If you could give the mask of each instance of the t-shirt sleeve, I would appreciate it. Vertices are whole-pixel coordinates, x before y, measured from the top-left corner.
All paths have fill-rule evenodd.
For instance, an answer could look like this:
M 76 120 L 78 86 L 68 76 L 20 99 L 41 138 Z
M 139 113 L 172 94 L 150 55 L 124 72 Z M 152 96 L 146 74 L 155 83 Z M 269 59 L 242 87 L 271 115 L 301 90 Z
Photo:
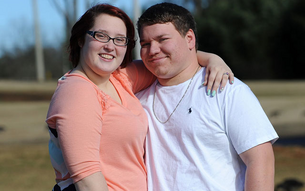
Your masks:
M 49 118 L 53 120 L 56 126 L 58 137 L 65 162 L 67 167 L 74 182 L 76 182 L 93 173 L 100 171 L 100 166 L 99 149 L 102 126 L 102 115 L 101 105 L 97 95 L 98 95 L 98 91 L 90 83 L 83 80 L 84 81 L 72 82 L 66 82 L 60 85 L 55 94 L 51 103 Z
M 252 92 L 248 86 L 244 85 L 239 85 L 226 97 L 225 110 L 225 122 L 226 132 L 229 138 L 238 154 L 239 154 L 251 148 L 263 143 L 271 141 L 273 143 L 277 140 L 278 136 L 272 125 L 256 97 Z
M 136 93 L 147 88 L 148 87 L 156 80 L 156 77 L 147 69 L 142 61 L 143 60 L 135 60 L 125 68 L 120 71 L 127 75 L 130 82 L 132 86 L 132 89 L 133 93 Z

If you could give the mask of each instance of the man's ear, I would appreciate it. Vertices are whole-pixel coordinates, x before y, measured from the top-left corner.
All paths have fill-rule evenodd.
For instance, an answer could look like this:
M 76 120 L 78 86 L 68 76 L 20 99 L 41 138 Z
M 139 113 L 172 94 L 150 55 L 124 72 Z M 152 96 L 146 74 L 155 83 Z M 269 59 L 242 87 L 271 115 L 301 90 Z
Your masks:
M 196 38 L 193 30 L 192 29 L 188 29 L 190 30 L 186 33 L 185 37 L 187 41 L 190 51 L 191 50 L 194 48 L 196 48 Z

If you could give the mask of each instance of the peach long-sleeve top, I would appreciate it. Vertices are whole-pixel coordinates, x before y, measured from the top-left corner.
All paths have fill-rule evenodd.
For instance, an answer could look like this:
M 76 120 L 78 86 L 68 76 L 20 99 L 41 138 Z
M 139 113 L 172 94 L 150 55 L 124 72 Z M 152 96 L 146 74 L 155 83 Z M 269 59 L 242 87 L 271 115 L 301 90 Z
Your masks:
M 122 101 L 122 105 L 118 103 L 102 91 L 93 83 L 88 79 L 78 74 L 72 73 L 68 73 L 58 81 L 58 86 L 52 98 L 46 120 L 49 127 L 50 133 L 49 149 L 51 161 L 55 171 L 57 184 L 63 189 L 71 184 L 76 182 L 96 172 L 102 172 L 105 177 L 109 190 L 129 190 L 136 191 L 147 190 L 146 175 L 146 170 L 144 162 L 144 143 L 148 128 L 148 124 L 146 114 L 134 93 L 139 91 L 145 88 L 153 82 L 155 78 L 142 66 L 137 68 L 133 62 L 127 68 L 118 70 L 111 75 L 110 80 L 116 89 Z

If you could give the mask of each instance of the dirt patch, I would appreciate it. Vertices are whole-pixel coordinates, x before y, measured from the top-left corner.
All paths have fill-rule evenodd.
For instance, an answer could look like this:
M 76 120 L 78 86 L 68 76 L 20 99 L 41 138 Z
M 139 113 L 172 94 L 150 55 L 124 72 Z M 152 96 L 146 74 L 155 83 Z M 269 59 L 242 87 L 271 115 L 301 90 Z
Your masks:
M 30 143 L 47 142 L 49 134 L 47 130 L 45 121 L 48 109 L 49 103 L 48 101 L 41 101 L 43 102 L 35 101 L 35 102 L 31 101 L 27 102 L 0 102 L 0 126 L 3 130 L 0 133 L 0 144 L 21 144 Z
M 305 147 L 295 146 L 274 146 L 275 160 L 275 185 L 278 185 L 288 180 L 292 180 L 303 183 L 303 187 L 302 185 L 299 189 L 291 189 L 289 190 L 304 191 L 305 189 L 305 168 L 304 164 L 305 158 Z
M 0 101 L 8 101 L 12 102 L 13 101 L 50 101 L 51 98 L 56 88 L 57 83 L 55 82 L 44 82 L 44 83 L 21 81 L 0 81 Z
M 17 92 L 19 93 L 13 92 L 0 92 L 0 100 L 3 101 L 11 101 L 9 102 L 16 101 L 46 101 L 51 100 L 52 96 L 52 93 L 44 92 Z

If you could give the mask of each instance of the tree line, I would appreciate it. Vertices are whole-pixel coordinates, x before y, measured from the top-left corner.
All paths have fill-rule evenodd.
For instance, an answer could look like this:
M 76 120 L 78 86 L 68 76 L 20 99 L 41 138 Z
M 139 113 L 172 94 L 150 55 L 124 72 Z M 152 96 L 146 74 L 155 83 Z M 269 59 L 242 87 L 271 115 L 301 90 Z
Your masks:
M 195 15 L 198 26 L 200 49 L 210 52 L 213 52 L 221 56 L 231 68 L 237 77 L 243 79 L 305 79 L 305 57 L 304 53 L 305 49 L 305 0 L 237 0 L 211 0 L 209 8 L 199 11 L 197 10 Z
M 204 51 L 216 53 L 223 58 L 233 71 L 235 76 L 243 80 L 254 79 L 305 79 L 305 57 L 303 53 L 305 49 L 305 0 L 240 0 L 183 0 L 182 4 L 192 5 L 190 9 L 192 11 L 197 23 L 198 33 L 199 49 Z M 13 52 L 5 52 L 0 59 L 0 79 L 29 80 L 36 80 L 35 55 L 35 47 L 32 45 L 24 49 L 19 49 L 17 46 Z M 67 63 L 66 40 L 61 48 L 44 47 L 44 60 L 45 64 L 46 78 L 50 80 L 55 80 L 64 74 L 63 69 Z

